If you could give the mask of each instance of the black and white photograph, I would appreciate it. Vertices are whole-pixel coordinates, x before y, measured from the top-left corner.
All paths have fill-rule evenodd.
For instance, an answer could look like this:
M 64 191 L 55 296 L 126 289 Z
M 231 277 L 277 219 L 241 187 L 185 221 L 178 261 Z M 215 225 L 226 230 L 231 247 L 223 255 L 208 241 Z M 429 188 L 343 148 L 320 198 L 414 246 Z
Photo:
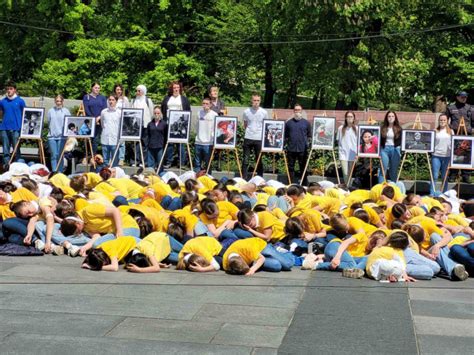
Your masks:
M 235 149 L 236 140 L 237 132 L 237 117 L 223 116 L 216 116 L 215 120 L 214 133 L 214 149 Z
M 22 119 L 21 136 L 23 138 L 30 138 L 41 139 L 41 134 L 43 126 L 45 108 L 39 108 L 25 107 L 23 111 Z
M 94 137 L 95 129 L 95 117 L 70 116 L 65 116 L 65 122 L 63 135 L 67 137 L 88 138 Z
M 464 136 L 452 136 L 451 155 L 451 168 L 463 169 L 467 169 L 474 168 L 473 147 L 474 137 Z
M 188 143 L 189 140 L 191 112 L 190 111 L 186 111 L 170 110 L 168 113 L 168 142 L 173 143 Z
M 370 125 L 358 125 L 358 157 L 362 157 L 375 158 L 380 156 L 380 144 L 381 130 L 380 126 Z
M 334 149 L 335 129 L 336 117 L 323 117 L 315 116 L 313 120 L 312 149 L 329 150 Z
M 401 147 L 402 151 L 409 153 L 431 153 L 434 151 L 435 131 L 427 130 L 402 130 L 402 140 Z
M 139 108 L 123 108 L 122 111 L 122 115 L 120 133 L 120 139 L 125 140 L 140 140 L 142 127 L 143 125 L 143 120 L 144 110 Z
M 262 152 L 282 152 L 284 143 L 284 131 L 285 123 L 284 121 L 268 120 L 264 120 L 263 123 Z

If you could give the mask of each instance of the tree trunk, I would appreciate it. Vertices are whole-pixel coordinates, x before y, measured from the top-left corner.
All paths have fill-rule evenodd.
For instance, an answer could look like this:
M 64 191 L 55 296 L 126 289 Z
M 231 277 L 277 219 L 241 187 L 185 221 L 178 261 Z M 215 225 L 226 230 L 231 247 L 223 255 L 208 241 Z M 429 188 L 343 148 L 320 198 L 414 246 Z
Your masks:
M 435 95 L 434 106 L 434 112 L 445 112 L 446 110 L 447 105 L 446 102 L 444 95 L 437 95 L 436 97 Z
M 285 108 L 293 108 L 297 101 L 297 92 L 298 80 L 296 79 L 294 79 L 290 81 L 290 86 L 287 92 L 287 98 L 285 106 Z
M 265 92 L 263 104 L 263 108 L 273 108 L 273 103 L 274 95 L 276 90 L 275 90 L 273 82 L 273 50 L 271 45 L 267 46 L 262 46 L 262 50 L 264 55 L 265 67 Z

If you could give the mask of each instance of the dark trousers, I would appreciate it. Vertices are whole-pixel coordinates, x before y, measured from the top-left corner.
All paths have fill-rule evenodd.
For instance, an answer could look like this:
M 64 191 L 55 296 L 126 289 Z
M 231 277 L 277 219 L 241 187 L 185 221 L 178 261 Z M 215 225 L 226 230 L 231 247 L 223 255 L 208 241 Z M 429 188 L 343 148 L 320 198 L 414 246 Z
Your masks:
M 291 178 L 291 183 L 296 183 L 296 184 L 300 183 L 304 168 L 306 164 L 308 156 L 307 150 L 302 152 L 287 152 L 288 166 Z M 302 185 L 308 185 L 307 176 L 307 172 L 302 181 Z M 298 161 L 298 172 L 296 172 L 295 165 Z
M 261 151 L 261 147 L 262 143 L 260 140 L 256 140 L 244 139 L 243 150 L 242 175 L 244 179 L 250 179 L 254 169 L 249 172 L 249 164 L 251 152 L 253 151 L 255 158 L 255 164 Z M 256 170 L 257 175 L 262 176 L 263 174 L 263 166 L 261 158 L 259 164 L 257 167 L 257 172 Z

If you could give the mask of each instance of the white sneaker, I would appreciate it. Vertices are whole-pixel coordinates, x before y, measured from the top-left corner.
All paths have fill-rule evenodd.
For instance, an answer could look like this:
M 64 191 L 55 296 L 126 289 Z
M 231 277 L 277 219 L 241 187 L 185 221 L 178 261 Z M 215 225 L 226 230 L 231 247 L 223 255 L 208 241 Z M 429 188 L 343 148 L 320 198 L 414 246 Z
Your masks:
M 74 257 L 78 256 L 80 251 L 80 247 L 73 245 L 72 244 L 68 250 L 68 254 L 70 257 Z
M 41 251 L 43 251 L 45 247 L 45 243 L 42 240 L 38 239 L 34 242 L 34 244 L 35 248 Z
M 315 270 L 317 266 L 320 262 L 315 254 L 308 254 L 303 261 L 301 269 L 304 270 Z
M 55 255 L 64 255 L 64 247 L 62 246 L 57 245 L 53 245 L 52 248 L 52 254 Z
M 454 278 L 459 280 L 460 281 L 464 281 L 469 278 L 469 275 L 465 269 L 465 266 L 461 264 L 457 264 L 454 268 L 452 272 L 452 273 L 455 277 Z

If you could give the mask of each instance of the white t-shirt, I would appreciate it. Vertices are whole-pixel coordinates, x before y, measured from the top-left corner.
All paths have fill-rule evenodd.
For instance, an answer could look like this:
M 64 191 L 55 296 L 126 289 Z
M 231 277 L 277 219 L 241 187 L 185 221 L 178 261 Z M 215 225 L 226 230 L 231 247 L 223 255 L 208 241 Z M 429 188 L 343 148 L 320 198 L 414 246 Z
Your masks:
M 262 140 L 263 119 L 268 119 L 268 115 L 267 111 L 259 107 L 256 111 L 252 108 L 247 108 L 244 112 L 243 117 L 244 121 L 247 125 L 244 138 L 254 140 Z
M 210 110 L 206 113 L 203 109 L 198 114 L 198 122 L 197 133 L 195 143 L 202 145 L 212 145 L 214 137 L 214 120 L 217 115 L 216 111 Z
M 170 110 L 182 110 L 182 104 L 181 95 L 176 96 L 178 97 L 170 96 L 167 104 L 168 108 L 168 112 Z
M 338 143 L 339 147 L 338 146 L 339 158 L 340 160 L 349 161 L 354 161 L 357 153 L 357 135 L 352 128 L 346 128 L 344 136 L 342 134 L 342 130 L 343 126 L 338 127 L 337 139 Z
M 388 128 L 387 133 L 386 141 L 385 146 L 395 146 L 394 139 L 395 136 L 393 128 Z
M 117 109 L 108 108 L 101 111 L 101 124 L 102 128 L 101 139 L 101 145 L 117 145 L 119 137 L 119 129 L 121 117 L 121 110 Z
M 450 156 L 451 144 L 451 135 L 449 134 L 448 133 L 446 129 L 440 129 L 442 130 L 436 132 L 435 141 L 435 145 L 434 156 L 442 157 L 446 157 Z

